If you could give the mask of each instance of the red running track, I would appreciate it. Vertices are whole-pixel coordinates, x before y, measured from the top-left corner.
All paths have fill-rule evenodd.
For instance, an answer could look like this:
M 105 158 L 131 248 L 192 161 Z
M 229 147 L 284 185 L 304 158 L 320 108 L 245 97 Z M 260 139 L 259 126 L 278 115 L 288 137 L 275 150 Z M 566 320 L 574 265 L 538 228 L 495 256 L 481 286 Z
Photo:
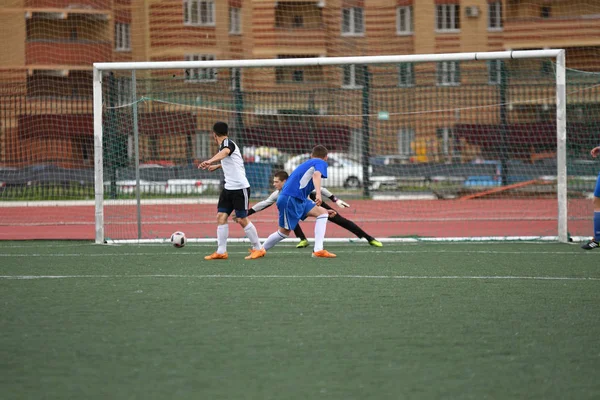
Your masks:
M 371 235 L 378 238 L 409 236 L 434 237 L 540 236 L 555 236 L 557 232 L 557 200 L 539 199 L 516 200 L 506 199 L 480 199 L 476 200 L 420 200 L 388 201 L 356 200 L 351 203 L 352 208 L 339 210 L 341 214 L 355 222 Z M 93 240 L 95 236 L 93 206 L 30 206 L 26 207 L 0 207 L 0 240 L 69 239 Z M 167 238 L 174 230 L 182 230 L 191 238 L 214 238 L 216 234 L 215 220 L 216 204 L 205 204 L 191 205 L 142 205 L 142 239 Z M 137 239 L 136 211 L 134 206 L 106 206 L 105 213 L 105 237 L 115 239 Z M 569 230 L 572 236 L 591 236 L 592 226 L 591 217 L 593 212 L 590 200 L 576 199 L 569 202 Z M 266 237 L 277 228 L 277 210 L 274 206 L 251 217 L 261 237 Z M 330 222 L 327 229 L 327 238 L 351 238 L 352 234 Z M 229 236 L 236 238 L 244 237 L 243 230 L 232 224 Z M 308 237 L 313 237 L 313 222 L 308 220 L 302 225 Z

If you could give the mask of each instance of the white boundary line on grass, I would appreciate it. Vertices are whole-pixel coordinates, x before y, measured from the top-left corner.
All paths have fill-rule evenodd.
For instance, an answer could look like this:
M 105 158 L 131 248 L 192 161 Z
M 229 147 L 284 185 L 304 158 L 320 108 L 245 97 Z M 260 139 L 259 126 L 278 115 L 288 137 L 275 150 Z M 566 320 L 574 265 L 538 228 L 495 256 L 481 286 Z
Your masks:
M 90 279 L 101 278 L 115 279 L 128 278 L 184 278 L 207 279 L 392 279 L 396 280 L 411 279 L 469 280 L 531 280 L 554 281 L 600 281 L 600 278 L 586 277 L 548 277 L 526 276 L 432 276 L 386 275 L 190 275 L 168 274 L 150 274 L 146 275 L 6 275 L 0 276 L 0 279 L 25 280 L 44 279 L 71 279 L 86 278 Z
M 418 254 L 429 253 L 452 254 L 537 254 L 560 255 L 583 255 L 587 256 L 595 254 L 600 254 L 600 252 L 593 253 L 588 251 L 573 252 L 569 251 L 507 251 L 485 250 L 385 250 L 376 250 L 372 249 L 366 250 L 357 250 L 353 249 L 347 254 L 359 253 L 382 254 Z M 95 254 L 77 253 L 8 253 L 0 254 L 0 258 L 21 257 L 25 258 L 30 257 L 34 258 L 41 257 L 120 257 L 125 256 L 129 257 L 146 256 L 160 257 L 161 256 L 171 257 L 176 256 L 202 256 L 206 254 L 199 252 L 182 251 L 174 248 L 172 252 L 159 253 L 139 252 L 115 253 L 99 253 Z M 304 250 L 296 250 L 294 251 L 277 251 L 276 255 L 302 254 Z M 229 251 L 228 254 L 239 255 L 248 255 L 247 251 Z M 306 254 L 310 253 L 307 250 Z

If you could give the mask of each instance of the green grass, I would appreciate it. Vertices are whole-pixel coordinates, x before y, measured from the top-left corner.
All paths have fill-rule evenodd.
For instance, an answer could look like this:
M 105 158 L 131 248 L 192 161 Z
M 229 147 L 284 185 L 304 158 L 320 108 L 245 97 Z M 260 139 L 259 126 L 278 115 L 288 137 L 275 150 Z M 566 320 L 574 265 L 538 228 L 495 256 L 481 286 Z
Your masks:
M 283 244 L 270 251 L 264 259 L 245 261 L 246 245 L 230 246 L 228 261 L 204 261 L 202 257 L 214 250 L 214 245 L 191 244 L 181 250 L 167 246 L 101 246 L 80 242 L 0 242 L 0 350 L 0 397 L 10 399 L 480 399 L 596 399 L 600 397 L 600 351 L 597 344 L 600 337 L 600 251 L 585 252 L 575 245 L 532 243 L 387 244 L 380 250 L 361 244 L 328 244 L 327 249 L 338 254 L 337 260 L 311 259 L 309 250 Z

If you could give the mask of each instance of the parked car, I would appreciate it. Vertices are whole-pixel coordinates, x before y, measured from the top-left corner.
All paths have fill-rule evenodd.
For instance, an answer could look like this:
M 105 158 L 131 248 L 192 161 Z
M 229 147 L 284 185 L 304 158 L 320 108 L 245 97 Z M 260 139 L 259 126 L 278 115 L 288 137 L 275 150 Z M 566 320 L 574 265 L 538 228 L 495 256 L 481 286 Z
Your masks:
M 328 177 L 323 182 L 323 186 L 353 188 L 358 188 L 362 186 L 363 166 L 360 162 L 348 154 L 344 153 L 332 152 L 328 154 Z M 305 153 L 290 158 L 284 165 L 285 170 L 290 173 L 303 162 L 307 161 L 310 157 L 310 153 Z M 372 168 L 369 166 L 369 173 L 372 174 Z
M 391 155 L 379 155 L 370 157 L 369 161 L 371 165 L 391 165 L 406 164 L 410 163 L 410 156 L 404 155 L 393 154 Z
M 166 194 L 198 194 L 202 193 L 208 189 L 218 190 L 222 182 L 218 179 L 171 179 L 167 181 L 166 188 Z
M 166 181 L 156 181 L 140 180 L 140 192 L 151 194 L 200 194 L 209 189 L 218 190 L 221 184 L 220 180 L 216 179 L 170 179 Z M 136 180 L 120 180 L 116 182 L 117 192 L 120 194 L 134 194 L 136 191 Z M 110 182 L 105 182 L 105 190 L 109 190 Z

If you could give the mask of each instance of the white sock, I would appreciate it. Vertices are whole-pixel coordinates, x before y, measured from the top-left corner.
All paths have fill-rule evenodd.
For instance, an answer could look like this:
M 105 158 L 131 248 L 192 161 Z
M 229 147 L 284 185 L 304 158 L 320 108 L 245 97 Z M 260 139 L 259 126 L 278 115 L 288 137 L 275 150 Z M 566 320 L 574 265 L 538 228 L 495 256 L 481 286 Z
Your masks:
M 289 237 L 285 235 L 278 231 L 277 231 L 273 233 L 272 233 L 263 244 L 263 249 L 268 250 L 284 239 Z
M 246 235 L 250 241 L 254 250 L 259 250 L 261 247 L 260 242 L 257 231 L 255 227 L 252 222 L 249 222 L 244 229 Z
M 314 252 L 318 251 L 323 250 L 323 245 L 328 217 L 328 214 L 323 214 L 316 217 L 315 230 L 315 237 Z
M 224 224 L 222 225 L 218 225 L 217 230 L 217 245 L 218 243 L 217 253 L 222 254 L 226 253 L 227 249 L 227 242 L 229 230 L 229 228 L 228 224 Z

